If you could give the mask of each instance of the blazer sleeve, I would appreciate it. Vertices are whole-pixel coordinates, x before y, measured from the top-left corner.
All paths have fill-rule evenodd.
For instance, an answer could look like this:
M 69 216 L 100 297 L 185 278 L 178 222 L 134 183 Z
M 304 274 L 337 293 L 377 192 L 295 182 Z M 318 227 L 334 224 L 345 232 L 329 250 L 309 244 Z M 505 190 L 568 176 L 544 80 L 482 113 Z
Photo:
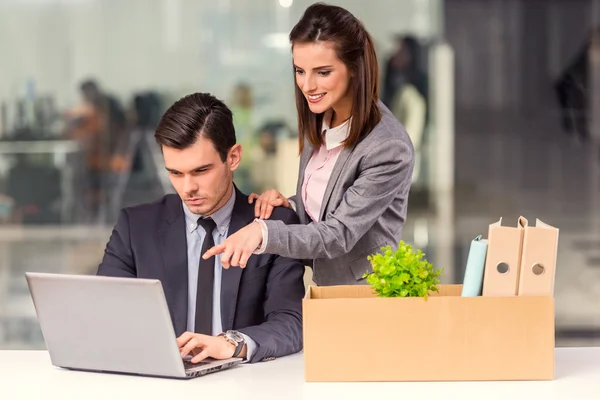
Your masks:
M 276 255 L 272 255 L 272 262 L 267 280 L 264 307 L 265 320 L 262 324 L 241 329 L 238 330 L 248 336 L 257 344 L 256 348 L 249 362 L 254 363 L 269 357 L 279 357 L 299 352 L 303 347 L 302 316 L 302 299 L 305 291 L 303 278 L 305 270 L 304 266 L 299 260 Z M 281 223 L 300 223 L 295 213 L 289 212 L 290 217 L 285 218 Z
M 411 183 L 414 164 L 414 151 L 410 144 L 401 140 L 394 140 L 381 143 L 364 156 L 358 177 L 346 191 L 340 204 L 335 210 L 329 212 L 323 221 L 306 225 L 287 225 L 281 221 L 265 220 L 268 231 L 268 238 L 265 252 L 277 254 L 286 257 L 314 259 L 319 258 L 335 258 L 348 253 L 365 233 L 370 229 L 386 210 L 397 196 L 401 195 L 406 203 Z
M 136 277 L 137 273 L 136 269 L 130 241 L 130 231 L 129 218 L 126 210 L 121 210 L 116 223 L 106 247 L 102 261 L 98 268 L 97 275 L 117 277 Z
M 288 202 L 289 202 L 293 210 L 297 213 L 297 195 L 293 195 L 288 198 Z

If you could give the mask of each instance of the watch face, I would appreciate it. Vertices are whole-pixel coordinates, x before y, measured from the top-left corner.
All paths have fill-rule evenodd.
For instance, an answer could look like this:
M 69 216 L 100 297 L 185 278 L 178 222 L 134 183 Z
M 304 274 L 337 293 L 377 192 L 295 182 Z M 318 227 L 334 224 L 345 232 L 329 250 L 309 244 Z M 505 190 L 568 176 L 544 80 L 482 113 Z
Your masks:
M 239 342 L 237 343 L 244 341 L 244 339 L 242 335 L 238 332 L 234 331 L 228 331 L 227 334 L 227 336 L 236 342 Z

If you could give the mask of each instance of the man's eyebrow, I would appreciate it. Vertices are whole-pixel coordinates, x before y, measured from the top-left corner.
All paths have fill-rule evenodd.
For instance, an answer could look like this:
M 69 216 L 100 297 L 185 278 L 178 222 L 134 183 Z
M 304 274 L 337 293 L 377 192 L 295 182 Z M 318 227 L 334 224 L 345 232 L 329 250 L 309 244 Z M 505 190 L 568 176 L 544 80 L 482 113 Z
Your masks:
M 207 169 L 213 166 L 213 165 L 214 164 L 211 163 L 207 164 L 201 165 L 191 170 L 194 171 L 195 171 Z M 165 167 L 167 171 L 172 172 L 181 172 L 177 170 L 167 167 Z

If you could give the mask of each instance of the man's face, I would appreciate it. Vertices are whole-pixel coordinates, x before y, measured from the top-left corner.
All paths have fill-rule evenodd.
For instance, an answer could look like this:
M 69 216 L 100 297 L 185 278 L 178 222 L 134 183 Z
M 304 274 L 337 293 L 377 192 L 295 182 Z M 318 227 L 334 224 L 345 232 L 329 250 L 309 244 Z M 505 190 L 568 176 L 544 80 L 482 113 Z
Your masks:
M 229 198 L 233 189 L 233 171 L 238 168 L 241 158 L 241 147 L 238 143 L 229 150 L 226 161 L 222 161 L 212 142 L 201 136 L 191 147 L 181 150 L 163 146 L 163 154 L 166 168 L 169 173 L 171 183 L 181 198 L 193 213 L 207 216 L 212 214 L 225 205 Z

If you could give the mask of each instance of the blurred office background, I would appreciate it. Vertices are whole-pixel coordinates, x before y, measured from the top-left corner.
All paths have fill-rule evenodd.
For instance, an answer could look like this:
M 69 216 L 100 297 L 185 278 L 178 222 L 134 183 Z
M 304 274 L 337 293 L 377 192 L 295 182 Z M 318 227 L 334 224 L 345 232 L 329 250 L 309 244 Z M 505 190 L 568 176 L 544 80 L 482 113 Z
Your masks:
M 0 349 L 45 348 L 24 277 L 24 271 L 94 274 L 120 207 L 151 201 L 172 190 L 152 134 L 163 111 L 182 95 L 197 91 L 208 91 L 225 100 L 234 112 L 238 139 L 244 146 L 244 163 L 235 180 L 246 193 L 275 187 L 287 195 L 294 194 L 298 164 L 296 120 L 288 33 L 311 0 L 0 0 L 0 311 Z M 347 8 L 363 21 L 376 42 L 380 62 L 382 99 L 406 126 L 417 150 L 417 162 L 404 239 L 425 251 L 429 260 L 445 271 L 443 283 L 461 283 L 470 241 L 499 219 L 512 226 L 522 214 L 533 224 L 536 218 L 560 229 L 556 288 L 556 345 L 600 345 L 600 102 L 600 43 L 594 35 L 600 23 L 600 0 L 339 0 L 331 2 Z

